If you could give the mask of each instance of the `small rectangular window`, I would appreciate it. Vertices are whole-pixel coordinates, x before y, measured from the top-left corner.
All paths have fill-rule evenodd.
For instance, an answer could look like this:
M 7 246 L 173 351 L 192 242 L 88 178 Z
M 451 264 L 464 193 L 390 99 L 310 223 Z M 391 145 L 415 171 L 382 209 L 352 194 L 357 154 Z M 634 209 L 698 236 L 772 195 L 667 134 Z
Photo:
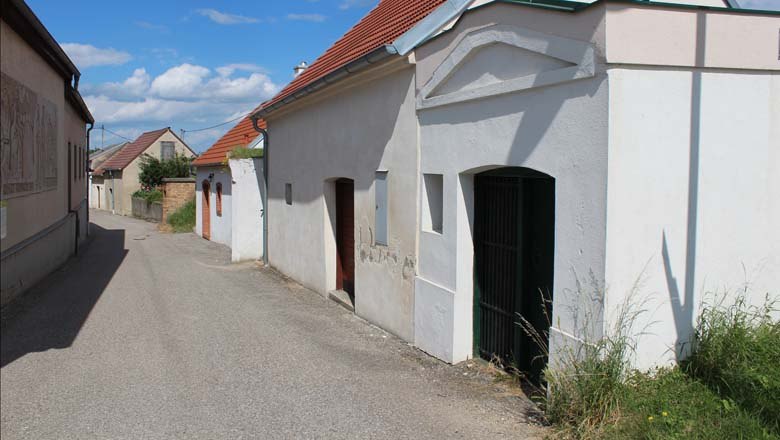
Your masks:
M 286 183 L 285 186 L 285 200 L 287 205 L 292 205 L 292 184 L 290 183 Z
M 375 220 L 375 244 L 388 245 L 388 204 L 387 181 L 387 172 L 381 171 L 383 172 L 376 172 L 375 187 L 375 201 L 376 205 Z
M 443 176 L 440 174 L 423 174 L 423 183 L 424 187 L 422 205 L 422 226 L 424 231 L 442 233 L 443 195 Z
M 162 141 L 161 144 L 161 160 L 169 160 L 174 158 L 175 152 L 175 143 L 171 141 Z

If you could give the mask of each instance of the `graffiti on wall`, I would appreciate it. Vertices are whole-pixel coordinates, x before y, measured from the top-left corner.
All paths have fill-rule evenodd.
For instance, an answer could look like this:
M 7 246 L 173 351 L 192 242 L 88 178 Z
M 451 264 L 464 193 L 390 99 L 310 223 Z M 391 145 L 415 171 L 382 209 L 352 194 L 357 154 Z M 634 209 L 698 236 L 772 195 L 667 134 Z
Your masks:
M 0 174 L 2 178 L 2 198 L 6 198 L 53 189 L 57 187 L 57 144 L 58 122 L 56 105 L 2 72 L 0 84 Z

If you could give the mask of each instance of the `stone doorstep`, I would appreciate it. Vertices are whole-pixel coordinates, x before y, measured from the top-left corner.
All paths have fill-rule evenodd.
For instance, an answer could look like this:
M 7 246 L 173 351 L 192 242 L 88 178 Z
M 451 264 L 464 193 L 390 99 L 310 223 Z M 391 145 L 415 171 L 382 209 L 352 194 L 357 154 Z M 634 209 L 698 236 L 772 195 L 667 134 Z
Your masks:
M 334 290 L 329 292 L 328 293 L 328 298 L 340 305 L 349 311 L 354 312 L 354 306 L 347 292 L 343 290 Z

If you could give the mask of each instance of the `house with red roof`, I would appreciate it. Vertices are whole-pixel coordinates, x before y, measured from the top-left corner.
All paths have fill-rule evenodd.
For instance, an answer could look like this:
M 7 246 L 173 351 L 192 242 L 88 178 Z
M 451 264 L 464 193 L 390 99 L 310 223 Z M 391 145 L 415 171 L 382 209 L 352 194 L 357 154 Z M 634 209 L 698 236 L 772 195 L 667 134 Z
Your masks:
M 707 290 L 743 291 L 745 267 L 758 303 L 780 283 L 780 162 L 777 147 L 780 143 L 780 92 L 777 31 L 778 12 L 740 10 L 732 0 L 601 0 L 590 2 L 559 0 L 383 0 L 253 116 L 268 122 L 266 227 L 269 265 L 325 296 L 348 297 L 356 314 L 450 363 L 476 357 L 501 360 L 537 377 L 547 362 L 560 362 L 568 353 L 606 333 L 622 305 L 639 297 L 650 310 L 637 320 L 636 367 L 647 368 L 682 359 Z
M 262 258 L 262 201 L 264 196 L 260 192 L 263 179 L 261 154 L 256 154 L 254 158 L 230 159 L 231 152 L 237 149 L 252 149 L 262 153 L 263 137 L 255 129 L 251 119 L 248 116 L 242 119 L 196 159 L 192 164 L 197 167 L 196 194 L 196 233 L 202 237 L 231 247 L 233 261 L 256 260 Z M 258 127 L 265 128 L 265 123 L 260 119 Z
M 146 154 L 161 159 L 169 159 L 177 155 L 182 155 L 193 158 L 197 155 L 187 144 L 168 127 L 143 133 L 133 141 L 125 144 L 97 167 L 92 173 L 91 190 L 94 194 L 101 194 L 100 209 L 108 210 L 121 215 L 132 215 L 132 194 L 142 188 L 138 178 L 141 155 Z

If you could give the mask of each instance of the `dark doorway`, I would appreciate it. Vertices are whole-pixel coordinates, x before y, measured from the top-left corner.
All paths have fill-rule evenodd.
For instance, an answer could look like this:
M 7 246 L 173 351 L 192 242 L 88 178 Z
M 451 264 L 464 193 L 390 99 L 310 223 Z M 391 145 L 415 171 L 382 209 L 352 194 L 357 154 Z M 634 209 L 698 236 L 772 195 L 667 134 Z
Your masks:
M 202 183 L 202 234 L 203 238 L 210 240 L 210 185 L 209 181 L 205 180 Z
M 552 308 L 555 202 L 554 179 L 544 174 L 524 168 L 505 168 L 476 175 L 474 183 L 474 301 L 474 334 L 475 354 L 489 360 L 498 360 L 506 367 L 513 367 L 527 374 L 532 381 L 539 382 L 540 375 L 547 362 L 546 353 Z M 521 315 L 540 337 L 543 347 L 520 325 Z
M 336 289 L 346 291 L 354 305 L 354 184 L 352 180 L 348 179 L 340 179 L 335 182 L 336 192 L 336 249 L 337 253 L 336 260 Z

